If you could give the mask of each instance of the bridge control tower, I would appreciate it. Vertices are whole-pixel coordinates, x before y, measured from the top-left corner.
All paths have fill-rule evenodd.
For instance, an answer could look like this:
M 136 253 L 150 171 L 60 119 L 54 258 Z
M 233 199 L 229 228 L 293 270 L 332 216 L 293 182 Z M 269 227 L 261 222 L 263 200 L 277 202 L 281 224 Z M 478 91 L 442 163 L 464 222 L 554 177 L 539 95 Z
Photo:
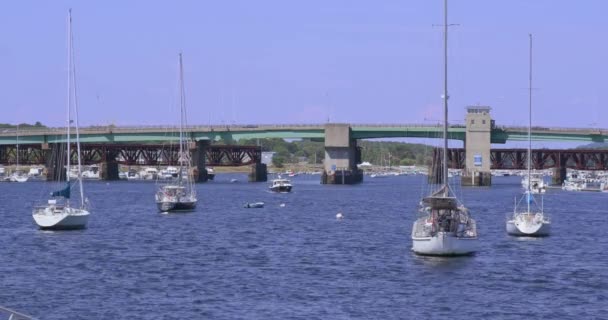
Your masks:
M 491 152 L 491 131 L 494 125 L 490 115 L 490 106 L 467 106 L 466 124 L 465 153 L 466 154 L 465 165 L 461 180 L 461 185 L 466 186 L 491 186 Z

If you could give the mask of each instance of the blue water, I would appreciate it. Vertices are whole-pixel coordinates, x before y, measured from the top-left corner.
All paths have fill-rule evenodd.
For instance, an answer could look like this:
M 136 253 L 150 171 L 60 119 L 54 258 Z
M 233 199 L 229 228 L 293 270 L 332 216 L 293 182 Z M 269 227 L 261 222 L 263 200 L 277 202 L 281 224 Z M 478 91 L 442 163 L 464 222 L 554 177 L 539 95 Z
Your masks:
M 495 177 L 491 188 L 464 188 L 461 196 L 478 222 L 482 250 L 471 258 L 424 258 L 411 253 L 410 231 L 421 192 L 422 177 L 394 177 L 383 179 L 369 179 L 357 186 L 324 186 L 319 184 L 319 175 L 294 177 L 294 193 L 274 194 L 267 192 L 267 183 L 227 183 L 234 176 L 245 182 L 245 175 L 218 175 L 217 181 L 198 185 L 199 207 L 195 213 L 163 215 L 157 212 L 153 201 L 154 183 L 138 182 L 87 182 L 85 186 L 93 207 L 88 230 L 52 232 L 37 230 L 31 216 L 31 201 L 40 198 L 46 183 L 0 184 L 0 252 L 3 262 L 0 266 L 0 304 L 43 319 L 449 319 L 588 319 L 608 317 L 608 193 L 575 193 L 550 190 L 544 198 L 545 209 L 553 218 L 552 237 L 537 239 L 520 239 L 507 236 L 504 231 L 505 215 L 512 210 L 513 200 L 521 188 L 517 177 Z M 243 209 L 242 204 L 262 200 L 267 206 L 262 209 Z M 345 220 L 336 221 L 335 214 L 342 211 Z

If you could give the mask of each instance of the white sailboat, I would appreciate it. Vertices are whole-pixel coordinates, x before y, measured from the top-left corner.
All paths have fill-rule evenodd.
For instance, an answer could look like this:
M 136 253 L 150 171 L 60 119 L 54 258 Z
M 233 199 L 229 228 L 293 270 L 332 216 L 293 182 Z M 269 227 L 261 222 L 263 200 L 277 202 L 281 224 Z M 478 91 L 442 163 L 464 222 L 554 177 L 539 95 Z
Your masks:
M 443 147 L 442 176 L 442 186 L 429 196 L 422 199 L 419 218 L 414 222 L 412 232 L 412 249 L 415 254 L 441 256 L 456 256 L 473 254 L 477 250 L 478 242 L 476 223 L 468 211 L 458 200 L 454 195 L 448 184 L 447 152 L 448 142 L 447 136 L 448 130 L 447 50 L 448 29 L 447 8 L 447 0 L 444 0 L 444 92 L 443 96 L 444 104 Z
M 14 182 L 27 182 L 29 178 L 29 176 L 20 169 L 19 160 L 19 126 L 17 126 L 17 133 L 16 154 L 16 170 L 10 175 L 9 180 L 9 181 Z
M 191 211 L 196 208 L 197 200 L 196 190 L 193 186 L 193 177 L 191 167 L 191 161 L 187 142 L 184 135 L 184 126 L 186 123 L 186 109 L 182 54 L 179 54 L 180 96 L 180 119 L 179 152 L 178 160 L 179 162 L 179 167 L 176 179 L 168 184 L 160 186 L 155 196 L 156 203 L 159 211 L 163 212 L 182 211 Z
M 34 221 L 42 229 L 81 229 L 86 227 L 89 215 L 88 206 L 88 202 L 84 196 L 81 173 L 81 157 L 79 137 L 78 104 L 75 83 L 74 49 L 73 44 L 72 24 L 71 9 L 68 14 L 68 91 L 67 114 L 67 124 L 66 145 L 62 148 L 62 158 L 65 157 L 66 165 L 66 177 L 65 186 L 61 189 L 51 193 L 51 197 L 45 205 L 34 207 L 33 214 Z M 72 124 L 72 109 L 74 110 L 75 118 L 75 127 L 77 154 L 77 167 L 78 175 L 76 183 L 79 189 L 79 201 L 71 202 L 71 193 L 72 185 L 69 175 L 71 164 L 71 153 L 70 128 Z
M 522 186 L 525 190 L 529 189 L 531 193 L 536 194 L 545 193 L 546 191 L 546 185 L 544 181 L 543 175 L 540 173 L 532 173 L 528 174 L 522 178 Z
M 516 236 L 547 236 L 550 232 L 551 223 L 549 218 L 544 212 L 544 204 L 541 197 L 541 205 L 539 206 L 533 195 L 534 191 L 532 183 L 526 183 L 527 189 L 519 200 L 515 199 L 515 205 L 513 215 L 507 219 L 506 228 L 508 234 Z M 532 36 L 530 33 L 529 38 L 529 61 L 530 65 L 529 72 L 529 111 L 528 144 L 527 181 L 532 182 L 531 169 L 531 135 L 532 113 Z M 521 206 L 522 200 L 527 203 L 522 211 Z

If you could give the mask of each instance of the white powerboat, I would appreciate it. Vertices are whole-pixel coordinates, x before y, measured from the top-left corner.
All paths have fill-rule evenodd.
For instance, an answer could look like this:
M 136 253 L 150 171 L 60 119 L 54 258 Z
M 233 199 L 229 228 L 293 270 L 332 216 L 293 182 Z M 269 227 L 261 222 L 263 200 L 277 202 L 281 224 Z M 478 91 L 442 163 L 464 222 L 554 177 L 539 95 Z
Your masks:
M 82 174 L 82 178 L 85 179 L 100 179 L 100 169 L 98 165 L 90 165 L 88 169 L 83 171 Z
M 444 1 L 444 56 L 445 66 L 443 103 L 444 101 L 444 112 L 443 135 L 442 186 L 429 196 L 422 199 L 419 211 L 420 215 L 414 222 L 411 235 L 412 239 L 412 251 L 418 255 L 451 256 L 471 255 L 478 250 L 478 238 L 475 220 L 471 216 L 469 212 L 452 193 L 449 186 L 449 175 L 447 154 L 448 146 L 448 99 L 447 76 L 447 34 L 448 30 L 447 13 L 447 0 Z
M 81 229 L 86 227 L 88 220 L 90 214 L 88 210 L 88 200 L 85 199 L 81 172 L 81 154 L 79 136 L 78 105 L 77 104 L 75 88 L 75 78 L 74 57 L 72 40 L 73 38 L 71 25 L 72 25 L 71 11 L 70 9 L 68 23 L 68 49 L 69 47 L 68 84 L 67 121 L 66 145 L 64 149 L 66 155 L 71 155 L 71 132 L 72 120 L 71 115 L 73 109 L 75 116 L 75 125 L 77 156 L 77 183 L 79 190 L 79 201 L 71 202 L 71 191 L 72 185 L 70 181 L 71 164 L 70 157 L 65 156 L 66 162 L 66 179 L 64 188 L 51 193 L 52 198 L 47 201 L 46 205 L 33 207 L 33 218 L 37 225 L 42 229 Z
M 9 180 L 12 182 L 27 182 L 29 178 L 29 176 L 23 172 L 21 171 L 15 171 L 10 175 Z
M 576 178 L 570 178 L 566 180 L 565 180 L 562 185 L 562 190 L 567 191 L 581 191 L 586 188 L 586 183 L 584 179 Z
M 292 185 L 290 181 L 290 180 L 282 178 L 280 176 L 276 179 L 273 179 L 271 185 L 269 189 L 274 192 L 285 193 L 291 192 L 293 186 Z
M 539 173 L 532 173 L 529 175 L 527 175 L 522 178 L 522 187 L 526 190 L 528 190 L 528 185 L 529 185 L 531 193 L 537 194 L 546 192 L 546 185 L 544 181 L 543 175 Z
M 534 177 L 531 172 L 531 135 L 532 113 L 532 35 L 530 35 L 530 73 L 529 96 L 529 115 L 528 138 L 528 142 L 527 163 L 526 190 L 518 202 L 516 199 L 514 210 L 512 216 L 508 217 L 506 224 L 506 230 L 509 235 L 518 236 L 547 236 L 550 232 L 551 223 L 548 217 L 544 212 L 544 206 L 542 202 L 539 207 L 532 193 L 537 193 L 540 191 L 533 191 L 539 187 L 535 182 Z M 526 201 L 525 209 L 521 209 L 521 201 Z M 536 183 L 542 183 L 542 175 L 541 182 Z
M 158 170 L 156 168 L 150 167 L 146 167 L 148 168 L 144 168 L 139 174 L 142 179 L 147 180 L 154 180 L 157 178 L 158 174 Z
M 170 179 L 177 178 L 178 174 L 178 168 L 171 166 L 168 167 L 160 171 L 159 175 L 158 173 L 158 178 L 161 179 L 166 180 Z

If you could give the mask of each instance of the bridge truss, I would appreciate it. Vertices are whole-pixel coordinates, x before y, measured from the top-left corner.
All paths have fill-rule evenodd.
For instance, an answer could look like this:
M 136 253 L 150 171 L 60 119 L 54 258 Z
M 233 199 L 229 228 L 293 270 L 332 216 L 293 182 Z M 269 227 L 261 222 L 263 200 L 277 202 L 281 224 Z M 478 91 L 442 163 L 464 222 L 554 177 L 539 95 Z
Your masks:
M 104 162 L 116 162 L 123 165 L 146 165 L 150 166 L 165 165 L 177 165 L 179 158 L 179 149 L 178 145 L 160 144 L 135 144 L 131 143 L 115 144 L 107 144 L 81 143 L 82 163 L 86 165 L 96 164 Z M 209 145 L 204 148 L 205 164 L 209 166 L 244 166 L 261 162 L 261 147 L 255 146 L 227 145 Z M 53 146 L 45 148 L 41 145 L 21 145 L 19 149 L 14 145 L 0 145 L 0 165 L 15 165 L 17 161 L 17 150 L 20 165 L 45 165 L 53 150 Z M 71 160 L 75 165 L 78 153 L 74 144 L 71 148 Z M 194 145 L 190 148 L 189 157 L 196 151 Z
M 562 150 L 556 149 L 538 149 L 532 151 L 531 164 L 533 169 L 539 170 L 553 168 L 567 168 L 581 170 L 608 170 L 608 150 L 588 149 L 566 149 Z M 522 170 L 527 168 L 527 149 L 491 149 L 491 169 L 509 169 Z M 448 167 L 455 169 L 465 169 L 465 150 L 462 148 L 453 148 L 448 150 Z M 433 161 L 437 164 L 440 160 L 441 149 L 434 149 Z

